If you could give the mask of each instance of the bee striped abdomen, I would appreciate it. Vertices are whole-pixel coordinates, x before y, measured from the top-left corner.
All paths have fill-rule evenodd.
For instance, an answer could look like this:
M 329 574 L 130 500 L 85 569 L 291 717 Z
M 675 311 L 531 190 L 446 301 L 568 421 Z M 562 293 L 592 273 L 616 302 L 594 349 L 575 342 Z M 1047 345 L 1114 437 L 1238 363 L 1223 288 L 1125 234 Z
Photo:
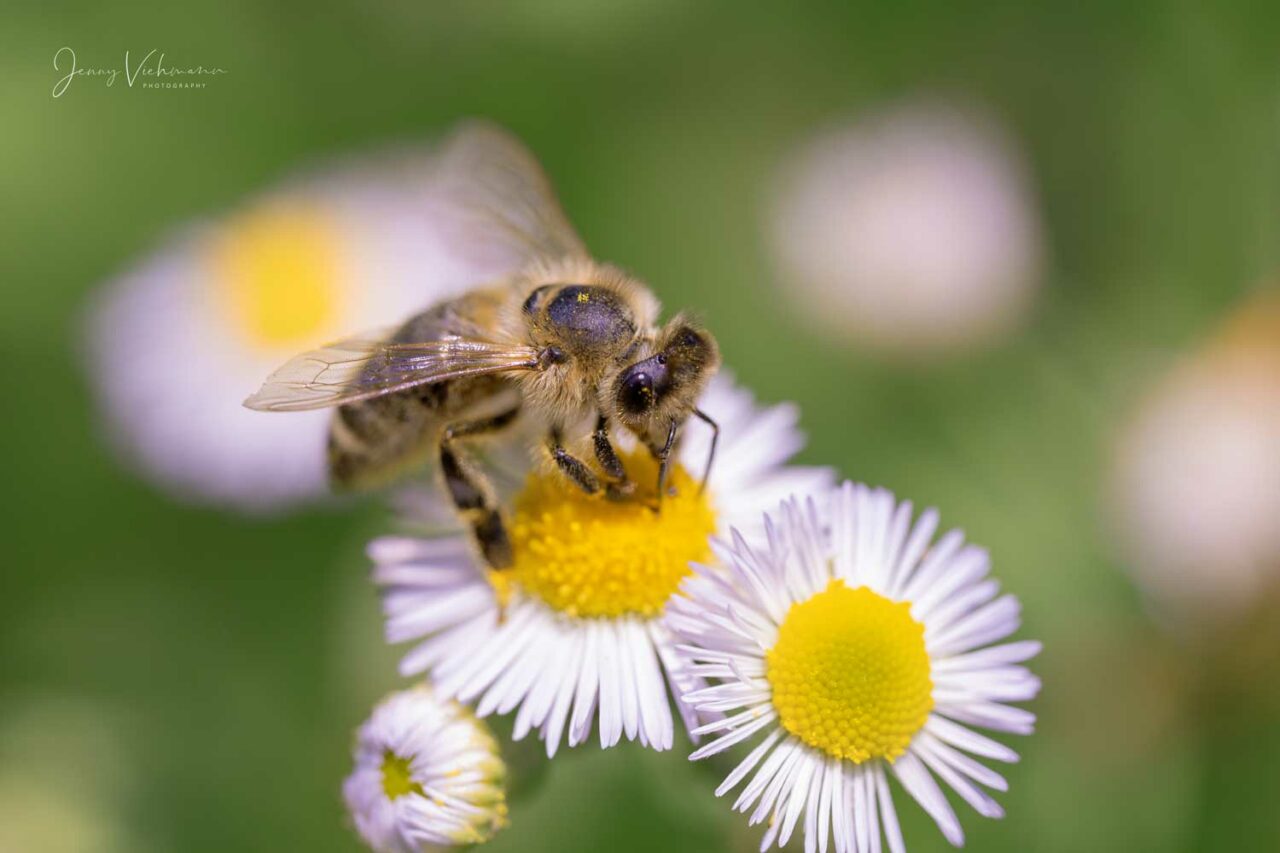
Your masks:
M 495 377 L 478 377 L 425 384 L 337 407 L 331 424 L 328 447 L 330 482 L 336 489 L 347 490 L 374 488 L 388 483 L 410 468 L 422 465 L 433 455 L 442 429 L 465 407 L 505 381 Z M 482 308 L 497 300 L 500 295 L 487 291 L 474 291 L 449 302 L 445 302 L 411 318 L 398 329 L 392 340 L 398 342 L 434 341 L 456 333 L 460 315 L 483 314 Z
M 389 481 L 409 466 L 425 461 L 440 424 L 440 395 L 423 393 L 423 389 L 412 389 L 338 407 L 330 426 L 328 449 L 330 480 L 335 487 L 346 490 L 374 487 Z

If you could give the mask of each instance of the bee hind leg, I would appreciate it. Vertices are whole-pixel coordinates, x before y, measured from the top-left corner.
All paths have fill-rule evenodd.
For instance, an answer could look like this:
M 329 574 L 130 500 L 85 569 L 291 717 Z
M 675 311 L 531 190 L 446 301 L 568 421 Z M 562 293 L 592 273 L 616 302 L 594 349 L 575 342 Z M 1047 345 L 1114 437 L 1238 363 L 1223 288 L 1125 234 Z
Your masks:
M 452 424 L 444 429 L 440 442 L 441 470 L 449 493 L 458 512 L 469 524 L 476 542 L 486 562 L 494 569 L 508 568 L 513 562 L 512 548 L 493 488 L 481 471 L 456 442 L 460 438 L 470 437 L 497 431 L 509 425 L 518 416 L 518 407 L 490 418 Z

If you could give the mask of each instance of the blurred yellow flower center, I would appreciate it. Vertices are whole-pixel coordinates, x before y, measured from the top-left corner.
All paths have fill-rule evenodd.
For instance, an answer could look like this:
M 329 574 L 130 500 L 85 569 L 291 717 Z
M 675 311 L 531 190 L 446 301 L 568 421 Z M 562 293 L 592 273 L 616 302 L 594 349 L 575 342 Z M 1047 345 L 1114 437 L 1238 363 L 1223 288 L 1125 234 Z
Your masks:
M 660 512 L 655 511 L 657 464 L 645 450 L 621 455 L 629 476 L 637 485 L 636 494 L 620 501 L 586 494 L 558 470 L 534 471 L 516 499 L 511 532 L 515 559 L 513 567 L 490 575 L 501 596 L 514 584 L 558 611 L 577 617 L 615 617 L 627 614 L 657 616 L 689 571 L 689 561 L 706 561 L 711 555 L 708 538 L 716 528 L 716 516 L 706 495 L 699 494 L 698 483 L 678 464 L 672 463 L 667 484 L 676 490 L 664 498 Z
M 322 343 L 341 311 L 338 277 L 339 264 L 337 227 L 327 216 L 301 204 L 275 203 L 247 212 L 231 223 L 214 243 L 214 270 L 233 320 L 250 342 L 265 347 L 307 346 Z
M 924 646 L 924 627 L 911 617 L 909 603 L 895 603 L 863 587 L 848 589 L 841 580 L 833 580 L 825 590 L 791 607 L 779 629 L 777 642 L 766 656 L 767 676 L 782 726 L 805 743 L 833 756 L 859 763 L 875 758 L 894 760 L 903 753 L 933 707 L 929 657 Z
M 384 791 L 389 799 L 394 800 L 401 796 L 411 793 L 424 794 L 423 787 L 413 780 L 409 759 L 400 757 L 388 749 L 384 754 L 382 769 Z

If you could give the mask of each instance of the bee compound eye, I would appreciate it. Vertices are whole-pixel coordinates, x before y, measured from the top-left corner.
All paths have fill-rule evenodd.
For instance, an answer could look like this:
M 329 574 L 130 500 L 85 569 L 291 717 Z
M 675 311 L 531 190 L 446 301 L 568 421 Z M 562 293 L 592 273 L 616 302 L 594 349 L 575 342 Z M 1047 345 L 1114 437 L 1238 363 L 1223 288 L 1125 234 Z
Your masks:
M 621 385 L 619 396 L 619 402 L 626 411 L 633 414 L 639 414 L 645 412 L 652 404 L 654 398 L 653 387 L 653 378 L 646 372 L 642 370 L 630 373 L 625 377 Z
M 671 383 L 671 375 L 663 357 L 656 355 L 631 365 L 622 373 L 616 386 L 618 403 L 624 413 L 636 416 L 646 415 L 667 392 Z

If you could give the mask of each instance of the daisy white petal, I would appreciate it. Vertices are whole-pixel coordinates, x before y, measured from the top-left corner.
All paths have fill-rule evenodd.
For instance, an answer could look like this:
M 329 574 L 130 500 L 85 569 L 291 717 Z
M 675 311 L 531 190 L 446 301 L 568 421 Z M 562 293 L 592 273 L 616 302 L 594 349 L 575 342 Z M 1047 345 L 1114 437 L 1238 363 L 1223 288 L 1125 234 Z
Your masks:
M 1018 628 L 1020 608 L 1014 596 L 996 597 L 998 586 L 988 578 L 988 555 L 952 530 L 931 547 L 938 516 L 930 510 L 912 528 L 909 504 L 897 504 L 888 492 L 845 483 L 819 506 L 814 500 L 790 501 L 766 522 L 768 548 L 760 550 L 738 535 L 723 555 L 729 564 L 720 583 L 698 574 L 687 579 L 665 620 L 678 641 L 674 650 L 713 683 L 683 696 L 695 710 L 729 715 L 698 730 L 716 738 L 691 754 L 695 761 L 762 734 L 764 738 L 715 791 L 721 796 L 755 772 L 733 805 L 754 823 L 768 820 L 763 846 L 784 845 L 799 826 L 807 850 L 866 851 L 903 851 L 901 831 L 885 775 L 891 772 L 952 843 L 962 845 L 965 833 L 942 788 L 949 788 L 981 815 L 998 819 L 1004 812 L 988 790 L 1006 791 L 1007 780 L 978 759 L 1016 762 L 1017 753 L 968 727 L 974 725 L 1012 733 L 1029 733 L 1035 715 L 1007 703 L 1029 700 L 1038 693 L 1040 681 L 1021 664 L 1039 652 L 1039 642 L 1002 642 Z

